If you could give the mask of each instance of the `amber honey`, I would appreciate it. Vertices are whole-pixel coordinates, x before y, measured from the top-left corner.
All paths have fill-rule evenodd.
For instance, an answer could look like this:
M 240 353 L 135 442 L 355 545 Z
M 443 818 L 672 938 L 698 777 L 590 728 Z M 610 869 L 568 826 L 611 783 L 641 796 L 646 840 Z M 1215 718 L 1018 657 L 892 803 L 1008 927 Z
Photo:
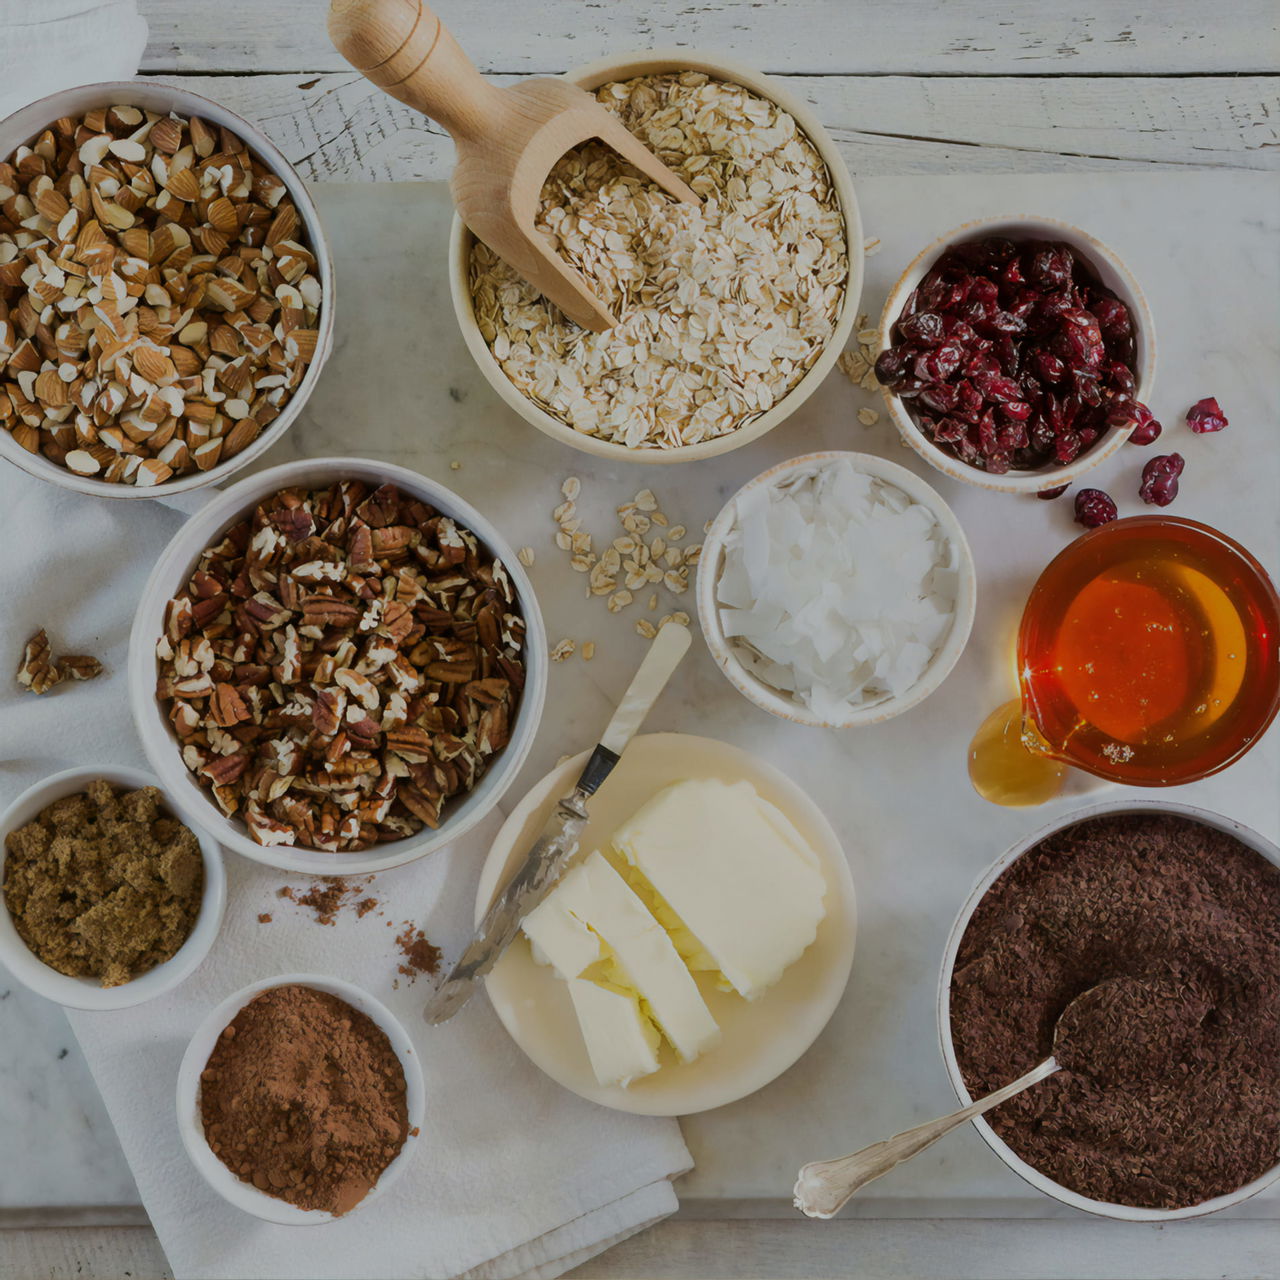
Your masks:
M 1019 630 L 1017 656 L 1022 716 L 1020 743 L 1013 742 L 1014 708 L 1002 708 L 981 727 L 971 750 L 971 776 L 980 792 L 998 803 L 1039 803 L 1057 788 L 1051 772 L 1057 760 L 1118 782 L 1146 786 L 1176 785 L 1205 777 L 1231 764 L 1257 741 L 1280 708 L 1280 600 L 1264 570 L 1243 548 L 1215 530 L 1192 521 L 1152 516 L 1115 521 L 1080 537 L 1050 563 L 1032 589 Z

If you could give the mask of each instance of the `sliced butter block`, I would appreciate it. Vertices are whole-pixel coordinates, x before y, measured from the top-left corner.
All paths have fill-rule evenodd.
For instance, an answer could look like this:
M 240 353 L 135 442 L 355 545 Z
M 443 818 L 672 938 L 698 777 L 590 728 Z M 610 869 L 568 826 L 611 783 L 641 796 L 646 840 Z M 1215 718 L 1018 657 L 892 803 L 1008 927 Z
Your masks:
M 568 875 L 525 920 L 522 927 L 533 945 L 535 958 L 551 964 L 565 980 L 584 979 L 623 993 L 634 993 L 642 1013 L 654 1023 L 683 1061 L 691 1061 L 719 1040 L 719 1029 L 683 960 L 663 928 L 602 853 L 594 852 Z M 583 1023 L 583 1034 L 589 1046 L 593 1032 Z
M 614 835 L 614 847 L 626 866 L 628 881 L 664 926 L 691 969 L 716 973 L 721 985 L 751 1000 L 761 995 L 812 943 L 824 914 L 825 881 L 816 854 L 788 819 L 776 807 L 761 798 L 750 783 L 704 779 L 677 783 L 656 794 Z
M 632 1080 L 658 1071 L 660 1064 L 658 1053 L 661 1037 L 656 1027 L 644 1013 L 636 993 L 574 977 L 568 981 L 568 988 L 584 1039 L 593 1071 L 599 1084 L 627 1086 Z

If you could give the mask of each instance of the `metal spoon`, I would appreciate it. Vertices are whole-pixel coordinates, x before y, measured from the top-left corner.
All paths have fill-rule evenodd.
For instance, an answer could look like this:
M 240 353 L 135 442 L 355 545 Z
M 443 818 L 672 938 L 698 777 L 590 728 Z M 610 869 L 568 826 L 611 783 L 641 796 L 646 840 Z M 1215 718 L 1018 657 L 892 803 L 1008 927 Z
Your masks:
M 1053 1055 L 1018 1079 L 953 1113 L 930 1121 L 840 1158 L 806 1164 L 800 1171 L 794 1190 L 794 1205 L 809 1217 L 828 1219 L 834 1216 L 858 1190 L 925 1149 L 951 1131 L 1055 1073 L 1061 1065 Z M 1055 1028 L 1055 1050 L 1058 1031 L 1070 1009 L 1104 984 L 1098 984 L 1076 997 L 1059 1018 Z

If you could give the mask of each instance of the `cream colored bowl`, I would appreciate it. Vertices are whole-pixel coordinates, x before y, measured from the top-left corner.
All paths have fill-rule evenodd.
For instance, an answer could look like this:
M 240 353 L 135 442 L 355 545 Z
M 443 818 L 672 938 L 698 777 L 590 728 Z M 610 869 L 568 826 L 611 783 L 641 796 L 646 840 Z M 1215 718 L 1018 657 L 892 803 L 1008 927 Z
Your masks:
M 126 1009 L 172 991 L 196 970 L 212 949 L 222 922 L 226 898 L 226 878 L 220 847 L 197 823 L 184 819 L 199 843 L 204 871 L 201 905 L 191 932 L 176 953 L 168 960 L 117 987 L 104 987 L 95 979 L 66 975 L 47 965 L 27 948 L 16 928 L 0 894 L 0 962 L 30 990 L 65 1007 L 94 1011 Z M 90 783 L 102 779 L 121 789 L 134 790 L 149 786 L 157 787 L 172 817 L 182 816 L 160 779 L 140 769 L 109 765 L 72 768 L 47 778 L 24 791 L 0 817 L 0 885 L 4 878 L 5 840 L 10 833 L 36 818 L 51 803 L 85 790 Z
M 1156 339 L 1151 311 L 1139 283 L 1119 256 L 1094 236 L 1068 223 L 1036 215 L 998 216 L 972 220 L 938 237 L 912 260 L 887 296 L 880 323 L 879 351 L 892 344 L 891 331 L 911 294 L 944 251 L 956 243 L 999 235 L 1014 239 L 1045 239 L 1065 242 L 1094 268 L 1102 283 L 1116 294 L 1129 310 L 1135 333 L 1135 398 L 1147 403 L 1152 393 L 1156 367 Z M 998 492 L 1033 494 L 1074 482 L 1117 452 L 1128 440 L 1129 430 L 1111 430 L 1094 447 L 1066 465 L 994 475 L 967 464 L 929 440 L 915 422 L 902 399 L 889 388 L 882 389 L 889 414 L 904 441 L 935 468 L 956 480 Z
M 1280 848 L 1239 822 L 1210 811 L 1177 802 L 1142 800 L 1110 801 L 1064 815 L 1014 845 L 978 881 L 961 910 L 947 942 L 940 977 L 937 1005 L 938 1030 L 946 1072 L 961 1107 L 974 1101 L 967 1088 L 956 1057 L 951 1029 L 950 996 L 953 972 L 958 951 L 975 909 L 998 878 L 1019 858 L 1055 832 L 1093 818 L 1121 814 L 1165 814 L 1185 818 L 1225 832 L 1280 868 Z M 982 1116 L 972 1122 L 982 1139 L 1015 1174 L 1037 1189 L 1067 1205 L 1104 1217 L 1126 1221 L 1162 1223 L 1203 1216 L 1241 1203 L 1280 1180 L 1280 1163 L 1235 1191 L 1191 1206 L 1170 1210 L 1138 1207 L 1093 1199 L 1062 1186 L 1015 1154 Z
M 318 331 L 315 354 L 299 387 L 277 416 L 243 451 L 219 465 L 150 487 L 108 482 L 83 476 L 22 448 L 8 431 L 0 428 L 0 455 L 35 477 L 90 496 L 120 499 L 165 498 L 222 482 L 263 455 L 295 423 L 316 385 L 332 347 L 334 316 L 334 273 L 332 259 L 320 220 L 305 184 L 286 158 L 257 127 L 218 103 L 184 89 L 142 80 L 95 83 L 60 91 L 19 110 L 0 122 L 0 159 L 5 159 L 20 145 L 29 142 L 53 122 L 107 104 L 128 104 L 156 112 L 196 116 L 236 134 L 280 177 L 296 207 L 317 265 L 323 295 L 317 323 Z
M 293 973 L 259 981 L 235 992 L 209 1012 L 192 1036 L 179 1067 L 176 1090 L 179 1135 L 190 1159 L 209 1186 L 232 1206 L 270 1223 L 289 1226 L 319 1225 L 349 1218 L 386 1192 L 402 1174 L 419 1146 L 426 1105 L 425 1088 L 419 1056 L 405 1028 L 383 1004 L 356 985 L 328 975 Z M 206 1139 L 200 1111 L 201 1075 L 221 1033 L 246 1005 L 265 991 L 287 985 L 299 985 L 336 996 L 367 1016 L 385 1034 L 402 1067 L 405 1081 L 408 1136 L 394 1159 L 385 1168 L 373 1188 L 342 1219 L 324 1210 L 308 1210 L 259 1190 L 254 1184 L 239 1177 L 216 1155 Z
M 579 450 L 614 460 L 660 464 L 700 460 L 726 453 L 762 437 L 796 411 L 817 388 L 835 364 L 854 327 L 863 283 L 863 230 L 852 181 L 838 148 L 806 104 L 773 80 L 741 64 L 687 50 L 661 50 L 599 60 L 567 73 L 566 78 L 589 91 L 609 82 L 647 74 L 693 71 L 740 85 L 775 103 L 793 116 L 826 163 L 843 212 L 849 265 L 843 304 L 831 337 L 815 362 L 794 387 L 768 411 L 735 432 L 696 444 L 669 448 L 634 449 L 578 432 L 537 406 L 509 380 L 482 337 L 474 315 L 468 273 L 473 236 L 455 214 L 450 237 L 450 283 L 455 312 L 466 345 L 490 385 L 512 410 L 550 437 Z
M 968 640 L 976 611 L 976 572 L 969 543 L 960 522 L 938 493 L 925 481 L 898 464 L 871 454 L 828 452 L 807 455 L 779 463 L 744 486 L 719 512 L 704 541 L 695 588 L 700 627 L 712 656 L 727 680 L 747 699 L 774 716 L 808 726 L 831 729 L 848 729 L 882 723 L 913 708 L 938 688 L 956 664 Z M 899 696 L 886 696 L 852 708 L 838 721 L 824 721 L 796 698 L 765 683 L 743 663 L 733 642 L 725 636 L 715 591 L 723 568 L 726 540 L 736 518 L 738 500 L 756 486 L 773 485 L 794 474 L 815 471 L 824 464 L 843 458 L 851 461 L 858 470 L 899 489 L 933 513 L 951 548 L 950 568 L 956 573 L 956 602 L 951 628 L 919 680 Z
M 825 916 L 810 947 L 754 1002 L 716 989 L 708 975 L 696 975 L 698 986 L 722 1032 L 722 1042 L 691 1063 L 678 1063 L 668 1045 L 662 1046 L 660 1070 L 627 1086 L 601 1086 L 594 1075 L 566 986 L 550 967 L 534 963 L 528 941 L 520 934 L 485 980 L 490 1002 L 513 1039 L 537 1066 L 561 1085 L 591 1102 L 634 1114 L 674 1116 L 691 1114 L 728 1104 L 762 1088 L 786 1070 L 809 1048 L 831 1017 L 848 983 L 856 937 L 856 905 L 849 865 L 836 834 L 812 800 L 786 775 L 749 752 L 714 739 L 664 732 L 636 737 L 591 803 L 591 818 L 579 841 L 584 853 L 607 845 L 614 831 L 658 790 L 688 778 L 746 779 L 793 822 L 816 852 L 826 881 Z M 587 759 L 586 752 L 555 767 L 513 810 L 496 837 L 481 874 L 476 901 L 477 924 L 523 858 L 558 798 L 571 790 Z

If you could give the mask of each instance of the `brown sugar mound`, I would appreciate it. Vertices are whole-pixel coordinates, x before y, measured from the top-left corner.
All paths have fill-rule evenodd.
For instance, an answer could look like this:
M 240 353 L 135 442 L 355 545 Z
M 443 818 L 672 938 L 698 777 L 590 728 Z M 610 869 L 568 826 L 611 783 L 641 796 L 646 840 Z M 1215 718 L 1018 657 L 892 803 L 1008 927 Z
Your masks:
M 99 779 L 82 792 L 53 802 L 32 821 L 7 835 L 4 871 L 4 902 L 24 943 L 44 963 L 68 976 L 99 978 L 104 988 L 121 985 L 173 957 L 190 935 L 200 909 L 205 871 L 196 835 L 163 811 L 158 790 L 150 787 L 126 793 Z
M 242 1009 L 221 1034 L 202 1074 L 200 1106 L 206 1140 L 216 1155 L 241 1179 L 300 1208 L 342 1214 L 361 1202 L 399 1152 L 408 1134 L 405 1072 L 385 1033 L 368 1017 L 334 995 L 299 985 L 286 985 L 263 992 Z
M 978 904 L 959 947 L 951 990 L 951 1026 L 956 1055 L 966 1086 L 975 1098 L 1009 1082 L 1054 1052 L 1055 1026 L 1073 999 L 1103 984 L 1065 1018 L 1062 1070 L 988 1114 L 992 1127 L 1018 1156 L 1058 1183 L 1092 1199 L 1163 1210 L 1190 1206 L 1239 1189 L 1280 1162 L 1280 870 L 1229 834 L 1182 817 L 1132 814 L 1096 817 L 1052 834 L 1010 865 Z

